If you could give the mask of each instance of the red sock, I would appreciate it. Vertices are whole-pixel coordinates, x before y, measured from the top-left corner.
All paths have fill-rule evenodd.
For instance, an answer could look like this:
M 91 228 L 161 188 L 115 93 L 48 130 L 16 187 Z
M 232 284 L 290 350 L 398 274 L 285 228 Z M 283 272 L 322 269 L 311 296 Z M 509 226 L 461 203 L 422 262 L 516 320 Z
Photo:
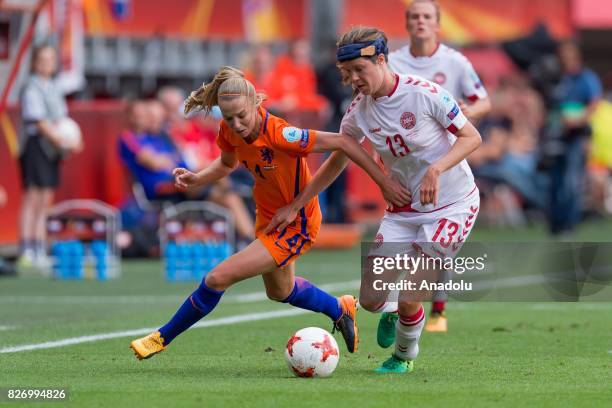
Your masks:
M 405 316 L 400 314 L 399 317 L 400 323 L 405 326 L 413 326 L 421 322 L 424 318 L 424 311 L 422 305 L 415 314 L 409 316 Z
M 445 303 L 447 302 L 441 301 L 434 301 L 432 304 L 432 313 L 442 313 L 445 309 Z

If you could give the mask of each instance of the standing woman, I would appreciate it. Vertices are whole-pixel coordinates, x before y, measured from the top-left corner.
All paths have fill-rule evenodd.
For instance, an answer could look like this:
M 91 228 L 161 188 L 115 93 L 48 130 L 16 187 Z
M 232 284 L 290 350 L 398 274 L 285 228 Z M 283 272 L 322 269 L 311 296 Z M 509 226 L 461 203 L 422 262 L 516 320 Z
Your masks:
M 389 54 L 389 66 L 391 70 L 399 74 L 415 74 L 436 83 L 444 88 L 456 99 L 463 114 L 472 122 L 478 120 L 488 114 L 492 108 L 487 92 L 469 60 L 460 52 L 440 42 L 440 7 L 437 0 L 412 0 L 406 10 L 406 27 L 410 35 L 410 43 L 403 47 Z M 447 320 L 445 311 L 448 295 L 445 291 L 435 291 L 429 318 L 424 331 L 433 332 L 448 332 Z M 380 347 L 388 347 L 387 340 L 394 329 L 394 325 L 398 318 L 397 313 L 382 313 L 379 325 L 378 340 Z M 441 276 L 441 280 L 447 280 L 449 276 Z
M 55 126 L 57 121 L 67 117 L 67 108 L 64 96 L 53 78 L 58 66 L 56 49 L 49 45 L 42 45 L 34 49 L 32 57 L 32 73 L 22 91 L 20 100 L 22 120 L 24 128 L 21 140 L 21 148 L 20 161 L 23 186 L 25 190 L 22 202 L 20 226 L 21 248 L 21 256 L 19 263 L 23 266 L 38 265 L 43 267 L 46 259 L 45 243 L 46 237 L 46 218 L 48 210 L 53 203 L 54 193 L 59 185 L 59 167 L 64 150 L 80 150 L 82 147 L 80 143 L 67 149 L 61 142 L 61 137 Z

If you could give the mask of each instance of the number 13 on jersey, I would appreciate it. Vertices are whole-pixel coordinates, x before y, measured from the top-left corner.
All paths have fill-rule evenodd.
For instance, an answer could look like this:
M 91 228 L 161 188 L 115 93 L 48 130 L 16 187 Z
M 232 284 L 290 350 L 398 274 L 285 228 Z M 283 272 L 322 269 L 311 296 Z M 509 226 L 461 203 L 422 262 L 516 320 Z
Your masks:
M 403 138 L 401 134 L 396 134 L 392 137 L 388 136 L 386 139 L 386 143 L 394 157 L 403 157 L 407 155 L 410 151 Z

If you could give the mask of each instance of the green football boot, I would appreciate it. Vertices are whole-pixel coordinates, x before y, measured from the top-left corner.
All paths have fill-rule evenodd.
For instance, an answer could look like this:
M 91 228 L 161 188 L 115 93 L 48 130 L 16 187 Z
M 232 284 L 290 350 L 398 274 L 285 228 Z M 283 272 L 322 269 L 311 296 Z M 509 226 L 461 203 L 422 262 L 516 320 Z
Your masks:
M 377 334 L 377 341 L 379 346 L 383 348 L 387 348 L 391 346 L 395 341 L 395 337 L 396 323 L 399 318 L 398 313 L 390 313 L 386 312 L 382 313 L 381 317 L 378 323 Z
M 385 361 L 379 368 L 375 369 L 375 372 L 383 374 L 390 373 L 409 373 L 413 371 L 414 367 L 414 362 L 411 360 L 407 361 L 399 358 L 392 354 L 390 358 Z

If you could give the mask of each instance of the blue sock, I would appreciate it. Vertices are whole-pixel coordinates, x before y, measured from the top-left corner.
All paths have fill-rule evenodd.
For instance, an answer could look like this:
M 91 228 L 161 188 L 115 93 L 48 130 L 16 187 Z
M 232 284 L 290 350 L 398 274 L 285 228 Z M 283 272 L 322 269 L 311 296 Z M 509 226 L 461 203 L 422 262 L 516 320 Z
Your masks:
M 323 313 L 330 317 L 334 322 L 338 320 L 342 314 L 342 310 L 337 299 L 326 292 L 318 288 L 302 277 L 296 277 L 293 290 L 289 296 L 281 302 L 287 303 L 300 308 Z
M 167 345 L 176 337 L 212 311 L 218 303 L 224 292 L 215 290 L 207 287 L 204 280 L 203 280 L 200 286 L 188 297 L 168 323 L 159 329 L 161 336 L 164 340 L 164 345 Z

